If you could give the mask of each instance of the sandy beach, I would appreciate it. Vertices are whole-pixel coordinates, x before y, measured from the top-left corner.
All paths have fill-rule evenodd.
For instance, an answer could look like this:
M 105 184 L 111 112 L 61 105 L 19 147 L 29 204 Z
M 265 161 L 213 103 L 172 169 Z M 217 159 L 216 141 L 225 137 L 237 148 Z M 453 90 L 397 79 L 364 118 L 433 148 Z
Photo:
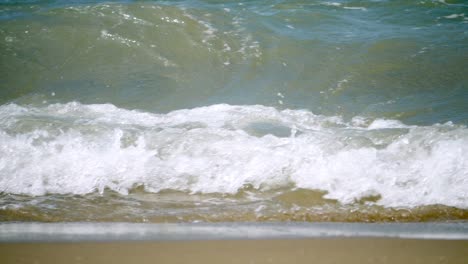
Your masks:
M 3 263 L 171 263 L 356 263 L 466 263 L 468 243 L 468 224 L 462 223 L 412 223 L 408 224 L 388 223 L 375 224 L 353 223 L 217 223 L 147 224 L 117 223 L 5 223 L 0 225 L 0 256 Z
M 466 263 L 468 243 L 466 240 L 431 240 L 409 239 L 347 238 L 252 240 L 167 241 L 149 242 L 89 242 L 67 243 L 18 243 L 0 244 L 0 253 L 3 263 L 7 264 L 14 263 L 126 263 L 257 263 L 392 263 Z

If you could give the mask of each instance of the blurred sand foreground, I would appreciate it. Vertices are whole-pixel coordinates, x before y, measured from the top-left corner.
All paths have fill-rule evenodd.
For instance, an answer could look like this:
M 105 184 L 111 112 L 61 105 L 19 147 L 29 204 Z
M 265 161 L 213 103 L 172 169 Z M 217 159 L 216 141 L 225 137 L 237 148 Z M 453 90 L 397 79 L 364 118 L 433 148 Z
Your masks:
M 38 263 L 204 263 L 332 263 L 467 263 L 468 255 L 468 240 L 433 240 L 378 238 L 316 238 L 312 239 L 242 240 L 223 240 L 135 242 L 81 242 L 51 243 L 0 243 L 0 254 L 1 262 L 5 264 Z
M 347 263 L 351 264 L 374 263 L 468 263 L 468 222 L 435 223 L 267 223 L 183 223 L 159 224 L 86 222 L 66 223 L 9 222 L 0 224 L 0 264 L 43 263 L 177 263 L 307 263 Z

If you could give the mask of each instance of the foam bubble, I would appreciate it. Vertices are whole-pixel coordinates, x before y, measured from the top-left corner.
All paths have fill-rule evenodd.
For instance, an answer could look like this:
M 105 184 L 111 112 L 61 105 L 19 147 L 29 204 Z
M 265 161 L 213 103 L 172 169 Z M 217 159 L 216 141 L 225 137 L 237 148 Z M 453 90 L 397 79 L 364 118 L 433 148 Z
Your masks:
M 178 190 L 196 193 L 236 193 L 247 185 L 261 191 L 290 186 L 326 191 L 325 198 L 335 199 L 344 204 L 353 203 L 368 196 L 377 197 L 377 204 L 393 207 L 408 207 L 436 204 L 468 208 L 468 129 L 448 123 L 429 126 L 407 126 L 396 120 L 369 120 L 363 117 L 355 117 L 349 123 L 338 117 L 319 116 L 305 110 L 279 110 L 261 105 L 245 106 L 218 105 L 174 111 L 166 114 L 159 114 L 121 109 L 109 104 L 86 105 L 75 102 L 38 107 L 11 104 L 0 106 L 0 192 L 33 195 L 43 195 L 47 193 L 61 193 L 84 194 L 109 189 L 125 194 L 134 187 L 143 186 L 147 191 L 156 192 L 166 189 Z

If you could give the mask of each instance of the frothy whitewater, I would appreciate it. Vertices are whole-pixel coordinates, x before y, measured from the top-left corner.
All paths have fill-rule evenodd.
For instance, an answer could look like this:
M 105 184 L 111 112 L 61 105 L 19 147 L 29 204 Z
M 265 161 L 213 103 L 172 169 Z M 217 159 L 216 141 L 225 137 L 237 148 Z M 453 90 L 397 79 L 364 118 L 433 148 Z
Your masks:
M 396 120 L 370 119 L 355 117 L 348 121 L 336 116 L 329 117 L 314 114 L 305 110 L 279 110 L 261 105 L 237 106 L 222 104 L 158 114 L 118 108 L 110 104 L 87 105 L 74 102 L 36 107 L 10 104 L 0 106 L 0 192 L 26 195 L 102 193 L 107 189 L 124 194 L 136 187 L 143 186 L 145 191 L 157 193 L 163 190 L 176 190 L 193 193 L 235 193 L 247 186 L 262 191 L 286 187 L 326 191 L 324 198 L 337 200 L 346 205 L 367 197 L 377 197 L 377 204 L 389 207 L 409 207 L 438 204 L 468 209 L 468 128 L 450 123 L 427 126 L 407 126 Z

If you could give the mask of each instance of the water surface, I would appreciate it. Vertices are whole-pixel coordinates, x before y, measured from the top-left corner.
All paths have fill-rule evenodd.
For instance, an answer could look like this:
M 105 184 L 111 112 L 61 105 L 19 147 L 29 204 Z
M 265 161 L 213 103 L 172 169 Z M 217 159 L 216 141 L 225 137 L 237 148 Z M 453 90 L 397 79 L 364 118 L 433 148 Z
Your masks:
M 464 220 L 468 218 L 468 44 L 468 5 L 463 1 L 280 1 L 0 1 L 0 221 L 87 221 L 174 222 L 212 221 L 433 221 Z

